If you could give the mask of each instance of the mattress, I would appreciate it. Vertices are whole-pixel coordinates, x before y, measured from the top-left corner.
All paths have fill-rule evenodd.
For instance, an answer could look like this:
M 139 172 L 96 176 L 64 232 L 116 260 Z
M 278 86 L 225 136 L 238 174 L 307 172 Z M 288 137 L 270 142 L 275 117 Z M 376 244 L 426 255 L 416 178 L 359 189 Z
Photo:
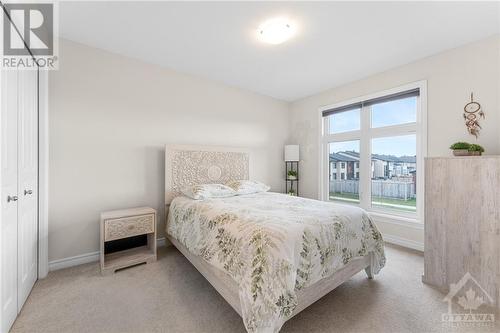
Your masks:
M 182 196 L 175 198 L 170 205 L 167 224 L 167 233 L 181 243 L 193 254 L 202 258 L 210 264 L 224 271 L 233 278 L 238 285 L 243 321 L 248 332 L 277 332 L 292 313 L 297 304 L 297 291 L 333 274 L 354 259 L 373 253 L 372 269 L 376 275 L 385 264 L 384 246 L 382 236 L 365 211 L 357 207 L 296 197 L 276 193 L 266 192 L 254 194 L 204 200 L 195 200 Z

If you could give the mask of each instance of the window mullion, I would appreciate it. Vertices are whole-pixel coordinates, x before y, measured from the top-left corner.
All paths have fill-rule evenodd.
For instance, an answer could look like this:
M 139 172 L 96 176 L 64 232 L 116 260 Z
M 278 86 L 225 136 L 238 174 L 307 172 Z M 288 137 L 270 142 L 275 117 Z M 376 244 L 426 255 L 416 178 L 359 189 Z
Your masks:
M 359 186 L 360 196 L 360 206 L 365 209 L 369 209 L 371 200 L 371 162 L 370 129 L 371 119 L 370 110 L 370 106 L 364 106 L 361 110 L 361 124 L 360 147 L 360 182 Z
M 328 142 L 326 143 L 333 142 L 350 141 L 355 140 L 359 140 L 361 136 L 361 131 L 352 131 L 350 132 L 334 134 L 327 134 L 323 136 L 323 142 Z
M 373 128 L 369 129 L 371 138 L 384 137 L 401 136 L 418 133 L 418 129 L 417 124 L 414 123 L 410 124 L 405 124 L 387 127 L 377 128 Z

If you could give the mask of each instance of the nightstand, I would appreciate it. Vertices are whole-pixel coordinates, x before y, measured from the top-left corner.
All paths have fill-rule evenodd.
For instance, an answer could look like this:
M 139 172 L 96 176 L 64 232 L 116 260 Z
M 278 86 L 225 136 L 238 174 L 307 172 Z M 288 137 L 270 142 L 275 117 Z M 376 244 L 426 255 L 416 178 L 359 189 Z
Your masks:
M 100 256 L 101 272 L 104 274 L 112 273 L 119 269 L 144 263 L 149 263 L 156 260 L 156 210 L 148 207 L 141 207 L 137 208 L 111 211 L 101 213 L 100 226 Z M 131 247 L 126 249 L 120 249 L 119 245 L 128 242 Z

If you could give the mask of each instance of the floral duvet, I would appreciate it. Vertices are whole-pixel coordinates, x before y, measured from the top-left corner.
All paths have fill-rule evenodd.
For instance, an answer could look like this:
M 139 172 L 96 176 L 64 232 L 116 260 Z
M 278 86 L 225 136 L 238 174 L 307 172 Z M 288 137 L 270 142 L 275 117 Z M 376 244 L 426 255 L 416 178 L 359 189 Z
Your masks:
M 289 318 L 297 304 L 296 292 L 334 273 L 355 258 L 374 252 L 372 266 L 375 274 L 385 265 L 383 242 L 381 235 L 364 210 L 356 207 L 325 202 L 273 193 L 260 193 L 199 201 L 182 196 L 175 198 L 170 205 L 166 232 L 185 246 L 189 251 L 230 275 L 239 286 L 239 294 L 244 324 L 248 332 L 278 332 L 285 321 Z

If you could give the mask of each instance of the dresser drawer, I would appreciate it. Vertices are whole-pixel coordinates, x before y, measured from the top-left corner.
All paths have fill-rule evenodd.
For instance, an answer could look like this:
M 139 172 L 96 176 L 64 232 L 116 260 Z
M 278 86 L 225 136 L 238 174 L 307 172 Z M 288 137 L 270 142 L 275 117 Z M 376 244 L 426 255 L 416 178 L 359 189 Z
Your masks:
M 104 227 L 104 240 L 107 241 L 140 235 L 142 234 L 153 233 L 155 230 L 155 221 L 154 214 L 149 214 L 147 215 L 142 215 L 119 218 L 113 219 L 109 219 L 105 220 Z

